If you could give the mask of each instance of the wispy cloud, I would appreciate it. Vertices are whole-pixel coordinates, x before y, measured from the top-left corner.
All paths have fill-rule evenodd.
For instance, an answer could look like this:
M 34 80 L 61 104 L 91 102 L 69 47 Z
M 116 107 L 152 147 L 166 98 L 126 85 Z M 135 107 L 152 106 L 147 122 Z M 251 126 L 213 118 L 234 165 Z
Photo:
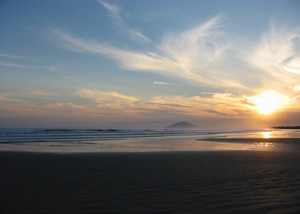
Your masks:
M 299 91 L 300 89 L 300 85 L 297 85 L 296 87 L 295 85 L 293 89 L 297 91 Z
M 22 59 L 29 59 L 26 57 L 18 56 L 6 54 L 0 54 L 0 57 L 15 58 Z
M 4 61 L 0 61 L 0 66 L 16 67 L 17 68 L 33 69 L 46 69 L 50 71 L 54 71 L 58 69 L 54 66 L 33 66 L 29 65 L 31 66 L 21 64 L 17 64 Z
M 244 44 L 242 51 L 230 39 L 223 30 L 224 24 L 224 20 L 222 16 L 217 16 L 190 30 L 177 34 L 168 33 L 162 38 L 160 43 L 152 46 L 151 51 L 139 51 L 131 49 L 122 49 L 109 45 L 95 41 L 78 38 L 57 29 L 49 29 L 50 35 L 56 43 L 70 50 L 85 53 L 92 53 L 106 56 L 117 61 L 122 69 L 140 72 L 154 72 L 163 75 L 187 80 L 198 83 L 203 83 L 225 91 L 241 91 L 249 96 L 253 96 L 258 94 L 265 90 L 273 90 L 284 93 L 288 96 L 295 96 L 295 90 L 288 88 L 299 84 L 298 77 L 300 68 L 299 63 L 300 54 L 297 46 L 299 38 L 298 30 L 293 31 L 278 29 L 271 25 L 270 30 L 263 35 L 261 42 L 255 45 Z M 165 82 L 154 82 L 154 84 L 172 85 Z M 241 102 L 245 104 L 248 102 L 245 97 Z M 208 97 L 214 97 L 217 95 L 214 94 Z M 116 13 L 120 10 L 114 9 Z
M 144 42 L 150 43 L 151 42 L 149 38 L 147 36 L 143 35 L 141 31 L 136 29 L 129 29 L 128 31 L 130 34 L 132 38 L 137 38 L 143 41 Z
M 284 69 L 288 71 L 293 73 L 300 74 L 300 56 L 299 58 L 295 58 L 293 59 L 288 63 L 284 66 Z
M 115 21 L 119 24 L 123 23 L 123 20 L 119 14 L 120 10 L 117 6 L 106 2 L 102 0 L 98 0 L 98 2 L 102 4 L 109 12 L 110 16 L 114 18 Z
M 117 5 L 111 4 L 107 2 L 102 0 L 98 0 L 98 2 L 102 4 L 108 11 L 110 15 L 113 19 L 114 21 L 123 32 L 127 33 L 130 37 L 134 39 L 138 39 L 144 42 L 150 42 L 149 38 L 148 38 L 144 35 L 143 35 L 141 31 L 136 29 L 133 29 L 127 26 L 126 22 L 124 20 L 121 16 L 121 10 Z
M 0 93 L 0 100 L 2 103 L 3 101 L 2 106 L 4 102 L 10 102 L 8 103 L 14 102 L 12 103 L 17 102 L 23 102 L 25 101 L 21 99 L 15 98 L 15 94 L 13 93 Z
M 163 37 L 161 44 L 155 46 L 156 52 L 144 52 L 128 50 L 124 50 L 114 47 L 106 45 L 93 41 L 89 41 L 77 38 L 57 29 L 50 29 L 51 35 L 55 38 L 57 43 L 71 50 L 81 52 L 90 52 L 107 56 L 118 61 L 123 69 L 139 71 L 149 71 L 159 73 L 165 75 L 188 79 L 198 82 L 228 87 L 232 86 L 239 87 L 243 87 L 243 85 L 237 81 L 235 75 L 229 73 L 224 70 L 222 66 L 218 65 L 218 60 L 222 60 L 222 55 L 228 48 L 217 41 L 218 37 L 223 33 L 218 30 L 222 18 L 218 16 L 214 18 L 194 29 L 182 33 L 178 35 L 170 35 Z
M 55 71 L 59 69 L 55 66 L 41 66 L 36 68 L 44 68 L 49 70 L 50 71 Z
M 271 25 L 270 30 L 264 34 L 260 43 L 251 48 L 250 45 L 244 45 L 243 50 L 239 50 L 222 29 L 224 25 L 222 16 L 216 16 L 199 26 L 179 34 L 167 34 L 161 39 L 161 43 L 153 46 L 151 51 L 141 51 L 121 49 L 94 41 L 77 38 L 57 29 L 50 29 L 51 34 L 57 43 L 73 51 L 94 53 L 107 56 L 119 62 L 121 68 L 140 72 L 144 71 L 155 72 L 160 74 L 189 80 L 201 83 L 209 84 L 217 88 L 238 88 L 244 90 L 253 91 L 254 87 L 277 89 L 286 84 L 295 85 L 297 79 L 294 75 L 299 74 L 300 70 L 299 62 L 300 56 L 298 44 L 299 34 L 297 30 L 278 29 Z M 111 6 L 112 13 L 116 14 L 119 10 Z M 248 53 L 246 57 L 244 53 Z
M 272 23 L 270 28 L 268 32 L 264 33 L 261 42 L 254 48 L 253 52 L 248 59 L 251 64 L 258 68 L 262 71 L 282 84 L 282 82 L 293 82 L 294 77 L 291 73 L 300 74 L 300 54 L 297 50 L 297 42 L 299 42 L 299 30 L 293 30 L 293 31 L 283 28 L 277 27 Z
M 55 97 L 59 97 L 63 95 L 56 93 L 47 91 L 37 90 L 32 90 L 34 91 L 30 91 L 26 93 L 23 93 L 31 96 L 37 96 L 46 98 Z
M 245 117 L 249 116 L 250 112 L 254 112 L 253 103 L 248 102 L 248 97 L 241 95 L 239 96 L 228 93 L 214 93 L 211 97 L 207 98 L 196 96 L 160 96 L 151 98 L 147 100 L 124 95 L 114 92 L 106 92 L 95 90 L 90 90 L 87 89 L 78 91 L 78 95 L 91 100 L 95 101 L 95 111 L 104 111 L 112 113 L 116 111 L 118 112 L 122 111 L 124 114 L 129 113 L 141 114 L 148 113 L 153 113 L 167 110 L 170 113 L 174 113 L 198 116 L 203 117 L 211 116 L 214 117 L 223 117 L 227 116 L 234 117 Z M 213 111 L 208 111 L 208 109 L 212 109 L 214 105 Z
M 61 94 L 51 92 L 47 91 L 37 90 L 29 90 L 23 89 L 23 91 L 21 92 L 16 93 L 12 92 L 8 93 L 0 93 L 0 101 L 20 102 L 24 102 L 29 99 L 33 98 L 38 99 L 56 99 L 59 97 L 61 97 Z
M 182 85 L 170 83 L 164 82 L 153 82 L 153 84 L 162 85 L 167 85 L 178 86 L 182 86 Z
M 11 63 L 4 61 L 0 61 L 0 65 L 5 66 L 11 67 L 26 68 L 31 68 L 25 65 L 19 64 Z
M 107 92 L 92 90 L 80 90 L 79 93 L 79 95 L 86 98 L 95 100 L 98 103 L 113 103 L 111 102 L 118 103 L 127 104 L 131 104 L 137 100 L 136 98 L 129 96 L 128 96 L 114 92 Z
M 200 118 L 251 118 L 256 115 L 259 107 L 255 102 L 257 96 L 250 96 L 227 93 L 211 93 L 211 97 L 191 96 L 158 96 L 147 99 L 143 99 L 122 94 L 115 92 L 108 92 L 96 90 L 82 89 L 77 92 L 77 96 L 90 100 L 90 102 L 83 104 L 77 104 L 66 100 L 65 102 L 57 102 L 46 104 L 31 104 L 23 99 L 16 99 L 21 96 L 14 94 L 0 94 L 1 109 L 5 111 L 14 112 L 21 114 L 28 114 L 49 115 L 53 114 L 65 117 L 69 116 L 90 117 L 98 116 L 111 118 L 138 117 L 143 118 L 164 117 L 180 115 L 192 116 Z M 32 93 L 41 98 L 50 98 L 57 95 L 46 92 L 40 91 L 33 91 Z M 286 108 L 297 109 L 300 105 L 288 105 L 292 103 L 287 103 Z M 284 100 L 289 98 L 283 96 Z M 294 101 L 289 99 L 290 102 Z

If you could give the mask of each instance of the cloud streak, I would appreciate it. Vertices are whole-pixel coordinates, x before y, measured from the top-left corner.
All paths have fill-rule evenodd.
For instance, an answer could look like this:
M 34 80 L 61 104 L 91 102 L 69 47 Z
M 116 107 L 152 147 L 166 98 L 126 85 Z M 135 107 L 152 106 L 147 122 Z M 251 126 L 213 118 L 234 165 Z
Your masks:
M 300 74 L 300 56 L 299 58 L 295 58 L 290 61 L 290 62 L 285 65 L 287 66 L 283 66 L 285 67 L 283 68 L 289 72 L 296 73 L 296 74 Z
M 125 113 L 128 112 L 137 114 L 143 114 L 146 112 L 153 113 L 167 110 L 169 113 L 173 113 L 191 115 L 202 117 L 212 116 L 213 117 L 222 117 L 226 116 L 231 117 L 244 117 L 248 115 L 250 111 L 254 112 L 253 103 L 247 102 L 248 97 L 242 96 L 238 96 L 227 93 L 224 94 L 220 93 L 214 93 L 210 98 L 206 98 L 198 96 L 160 96 L 151 98 L 146 100 L 121 94 L 114 92 L 106 92 L 95 90 L 89 90 L 85 89 L 78 92 L 78 95 L 93 101 L 95 108 L 112 112 L 117 111 Z M 208 111 L 212 106 L 214 106 L 214 111 Z
M 300 74 L 300 54 L 297 50 L 298 46 L 297 48 L 297 42 L 299 42 L 299 30 L 290 31 L 284 28 L 275 27 L 272 23 L 270 29 L 263 35 L 260 43 L 253 48 L 253 53 L 248 57 L 248 61 L 262 72 L 270 77 L 264 79 L 267 81 L 271 78 L 276 82 L 280 84 L 286 83 L 295 84 L 295 74 Z
M 106 2 L 102 0 L 98 0 L 98 2 L 104 6 L 108 11 L 110 15 L 115 21 L 118 25 L 123 25 L 124 23 L 124 22 L 120 15 L 119 14 L 120 10 L 117 6 Z
M 22 68 L 30 68 L 30 67 L 25 65 L 19 64 L 11 63 L 4 61 L 0 61 L 0 65 L 3 66 L 13 67 Z
M 127 105 L 133 104 L 137 99 L 133 97 L 128 96 L 114 92 L 109 92 L 86 90 L 80 90 L 79 93 L 79 95 L 85 98 L 91 99 L 100 104 L 115 103 Z
M 141 51 L 120 49 L 106 44 L 101 44 L 95 41 L 86 40 L 75 37 L 57 29 L 50 29 L 51 35 L 59 45 L 71 50 L 79 52 L 92 53 L 106 56 L 119 62 L 120 68 L 141 72 L 145 71 L 158 73 L 167 76 L 174 77 L 200 83 L 208 84 L 216 88 L 224 88 L 239 89 L 251 93 L 254 85 L 263 89 L 267 86 L 274 87 L 269 89 L 274 89 L 279 90 L 280 86 L 288 83 L 294 85 L 296 84 L 294 75 L 300 73 L 299 58 L 300 54 L 296 50 L 296 46 L 295 39 L 299 39 L 297 32 L 292 32 L 285 30 L 278 30 L 272 27 L 270 31 L 264 34 L 260 43 L 256 45 L 254 49 L 249 47 L 249 50 L 239 50 L 226 36 L 224 32 L 220 29 L 223 25 L 223 20 L 221 15 L 211 19 L 199 26 L 179 34 L 169 34 L 163 37 L 160 44 L 153 46 L 154 51 Z
M 46 91 L 38 90 L 33 90 L 27 91 L 23 89 L 23 91 L 18 93 L 10 92 L 12 93 L 0 93 L 0 101 L 19 102 L 25 102 L 29 100 L 27 99 L 33 99 L 31 98 L 38 99 L 52 99 L 54 100 L 58 98 L 63 96 L 60 94 Z
M 177 86 L 184 87 L 182 85 L 170 83 L 164 82 L 153 82 L 153 84 L 162 85 L 166 85 Z
M 291 31 L 276 28 L 272 24 L 269 31 L 263 34 L 261 41 L 258 44 L 249 46 L 245 45 L 242 51 L 230 39 L 223 30 L 224 25 L 222 16 L 217 16 L 194 28 L 178 34 L 169 33 L 164 36 L 159 44 L 153 46 L 151 51 L 142 51 L 122 49 L 106 44 L 79 38 L 66 33 L 58 29 L 49 29 L 50 35 L 55 42 L 66 49 L 83 53 L 91 53 L 108 57 L 117 61 L 122 70 L 132 70 L 138 72 L 152 72 L 170 77 L 187 80 L 193 83 L 204 84 L 225 91 L 239 91 L 245 95 L 243 98 L 235 100 L 232 96 L 225 98 L 212 93 L 210 97 L 203 98 L 197 97 L 185 99 L 178 97 L 174 100 L 167 96 L 160 100 L 157 96 L 155 99 L 144 101 L 154 108 L 158 108 L 158 105 L 170 108 L 181 105 L 176 100 L 177 99 L 187 104 L 187 100 L 199 109 L 209 109 L 213 106 L 221 105 L 223 100 L 231 100 L 231 102 L 237 102 L 239 108 L 249 111 L 256 111 L 251 106 L 255 105 L 248 100 L 249 97 L 260 94 L 262 91 L 273 90 L 284 94 L 291 99 L 298 100 L 296 92 L 293 87 L 299 84 L 299 74 L 300 68 L 299 63 L 300 56 L 298 44 L 299 36 L 298 31 Z M 232 113 L 234 115 L 239 113 L 238 107 L 226 112 L 221 109 L 216 111 L 223 115 Z M 99 94 L 100 97 L 110 97 L 113 101 L 119 95 Z M 142 102 L 138 99 L 131 102 L 126 101 L 125 103 L 136 106 Z M 111 6 L 112 13 L 116 18 L 120 10 Z M 154 84 L 169 85 L 176 85 L 171 83 L 161 82 L 153 82 Z M 208 98 L 212 98 L 217 102 L 208 102 Z M 177 108 L 178 111 L 188 112 L 189 111 Z M 206 108 L 198 105 L 205 103 Z M 167 100 L 171 100 L 170 105 L 167 105 Z M 226 108 L 230 105 L 227 101 Z M 191 102 L 195 98 L 196 102 Z M 211 110 L 209 114 L 214 114 Z
M 13 55 L 5 54 L 0 54 L 0 57 L 15 58 L 24 59 L 28 59 L 25 57 L 17 56 Z
M 144 35 L 143 35 L 141 31 L 135 29 L 129 28 L 124 20 L 121 16 L 120 13 L 121 13 L 121 9 L 116 5 L 108 3 L 102 0 L 98 0 L 98 2 L 104 6 L 108 11 L 110 15 L 113 19 L 116 24 L 121 30 L 127 34 L 133 39 L 138 39 L 144 42 L 150 42 L 150 40 Z
M 82 89 L 75 94 L 79 97 L 89 100 L 86 104 L 78 104 L 69 101 L 44 104 L 30 104 L 26 99 L 32 95 L 37 96 L 41 99 L 50 99 L 55 96 L 59 95 L 41 91 L 33 91 L 28 94 L 0 94 L 1 107 L 2 111 L 28 115 L 50 115 L 55 114 L 56 116 L 69 117 L 71 116 L 82 117 L 133 118 L 144 118 L 142 119 L 165 118 L 171 116 L 192 116 L 198 118 L 234 118 L 238 119 L 245 118 L 252 118 L 256 116 L 258 111 L 259 106 L 255 102 L 258 96 L 250 96 L 227 93 L 210 93 L 211 97 L 191 96 L 159 96 L 146 99 L 121 94 L 117 92 L 108 92 L 96 90 Z M 284 107 L 296 111 L 300 107 L 299 103 L 291 103 L 296 101 L 282 95 L 282 98 L 290 100 Z M 285 109 L 278 109 L 277 112 L 283 111 Z
M 21 64 L 17 64 L 4 61 L 0 61 L 0 66 L 14 67 L 18 68 L 31 69 L 46 69 L 50 71 L 54 71 L 58 69 L 54 66 L 29 66 Z
M 170 76 L 192 80 L 198 82 L 219 86 L 228 87 L 232 86 L 237 87 L 244 87 L 238 80 L 237 82 L 235 75 L 222 70 L 222 66 L 218 65 L 219 60 L 222 60 L 222 54 L 229 48 L 218 42 L 218 37 L 223 33 L 218 30 L 222 18 L 218 16 L 212 19 L 196 28 L 190 30 L 178 35 L 168 35 L 163 38 L 161 44 L 154 46 L 157 50 L 153 52 L 144 52 L 129 50 L 125 50 L 114 47 L 108 45 L 100 44 L 94 41 L 89 41 L 77 38 L 57 29 L 50 29 L 52 37 L 55 38 L 57 43 L 68 49 L 79 52 L 93 53 L 103 55 L 118 61 L 123 69 L 138 71 L 148 71 Z M 221 76 L 224 78 L 219 78 Z

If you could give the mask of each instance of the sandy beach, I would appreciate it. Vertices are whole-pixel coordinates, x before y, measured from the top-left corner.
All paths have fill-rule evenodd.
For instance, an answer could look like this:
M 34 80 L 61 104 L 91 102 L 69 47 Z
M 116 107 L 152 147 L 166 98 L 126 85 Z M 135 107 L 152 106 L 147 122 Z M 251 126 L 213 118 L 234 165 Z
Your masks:
M 199 151 L 197 152 L 162 152 L 128 153 L 74 153 L 70 154 L 48 153 L 13 152 L 1 152 L 1 177 L 0 181 L 1 189 L 1 207 L 2 213 L 298 213 L 300 209 L 299 201 L 300 197 L 300 154 L 295 152 L 245 151 Z

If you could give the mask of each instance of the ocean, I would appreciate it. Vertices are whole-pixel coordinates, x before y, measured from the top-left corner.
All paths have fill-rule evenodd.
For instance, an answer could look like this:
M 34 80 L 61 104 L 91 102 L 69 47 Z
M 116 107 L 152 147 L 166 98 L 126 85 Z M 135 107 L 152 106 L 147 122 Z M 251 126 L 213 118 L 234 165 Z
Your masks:
M 228 150 L 267 149 L 262 147 L 275 150 L 282 149 L 291 149 L 291 143 L 283 148 L 282 143 L 286 144 L 287 140 L 294 142 L 300 139 L 300 130 L 278 130 L 274 129 L 252 130 L 195 130 L 157 129 L 47 129 L 37 128 L 35 129 L 0 129 L 0 151 L 12 151 L 63 152 L 138 152 L 161 151 L 184 151 L 189 150 L 193 151 L 204 150 Z M 274 139 L 281 139 L 281 141 L 274 145 Z M 294 143 L 292 149 L 299 148 Z M 243 142 L 247 137 L 251 141 Z M 236 140 L 229 140 L 234 138 Z

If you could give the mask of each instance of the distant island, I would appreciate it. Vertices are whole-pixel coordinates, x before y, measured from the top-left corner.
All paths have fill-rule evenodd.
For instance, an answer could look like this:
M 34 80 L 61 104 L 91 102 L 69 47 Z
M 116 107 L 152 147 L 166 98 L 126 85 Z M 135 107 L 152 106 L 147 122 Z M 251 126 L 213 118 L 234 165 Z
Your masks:
M 271 128 L 280 129 L 300 129 L 300 126 L 276 126 L 274 127 Z
M 164 128 L 171 129 L 188 129 L 195 128 L 196 126 L 190 123 L 184 121 L 182 122 L 176 123 L 169 126 L 167 126 Z

